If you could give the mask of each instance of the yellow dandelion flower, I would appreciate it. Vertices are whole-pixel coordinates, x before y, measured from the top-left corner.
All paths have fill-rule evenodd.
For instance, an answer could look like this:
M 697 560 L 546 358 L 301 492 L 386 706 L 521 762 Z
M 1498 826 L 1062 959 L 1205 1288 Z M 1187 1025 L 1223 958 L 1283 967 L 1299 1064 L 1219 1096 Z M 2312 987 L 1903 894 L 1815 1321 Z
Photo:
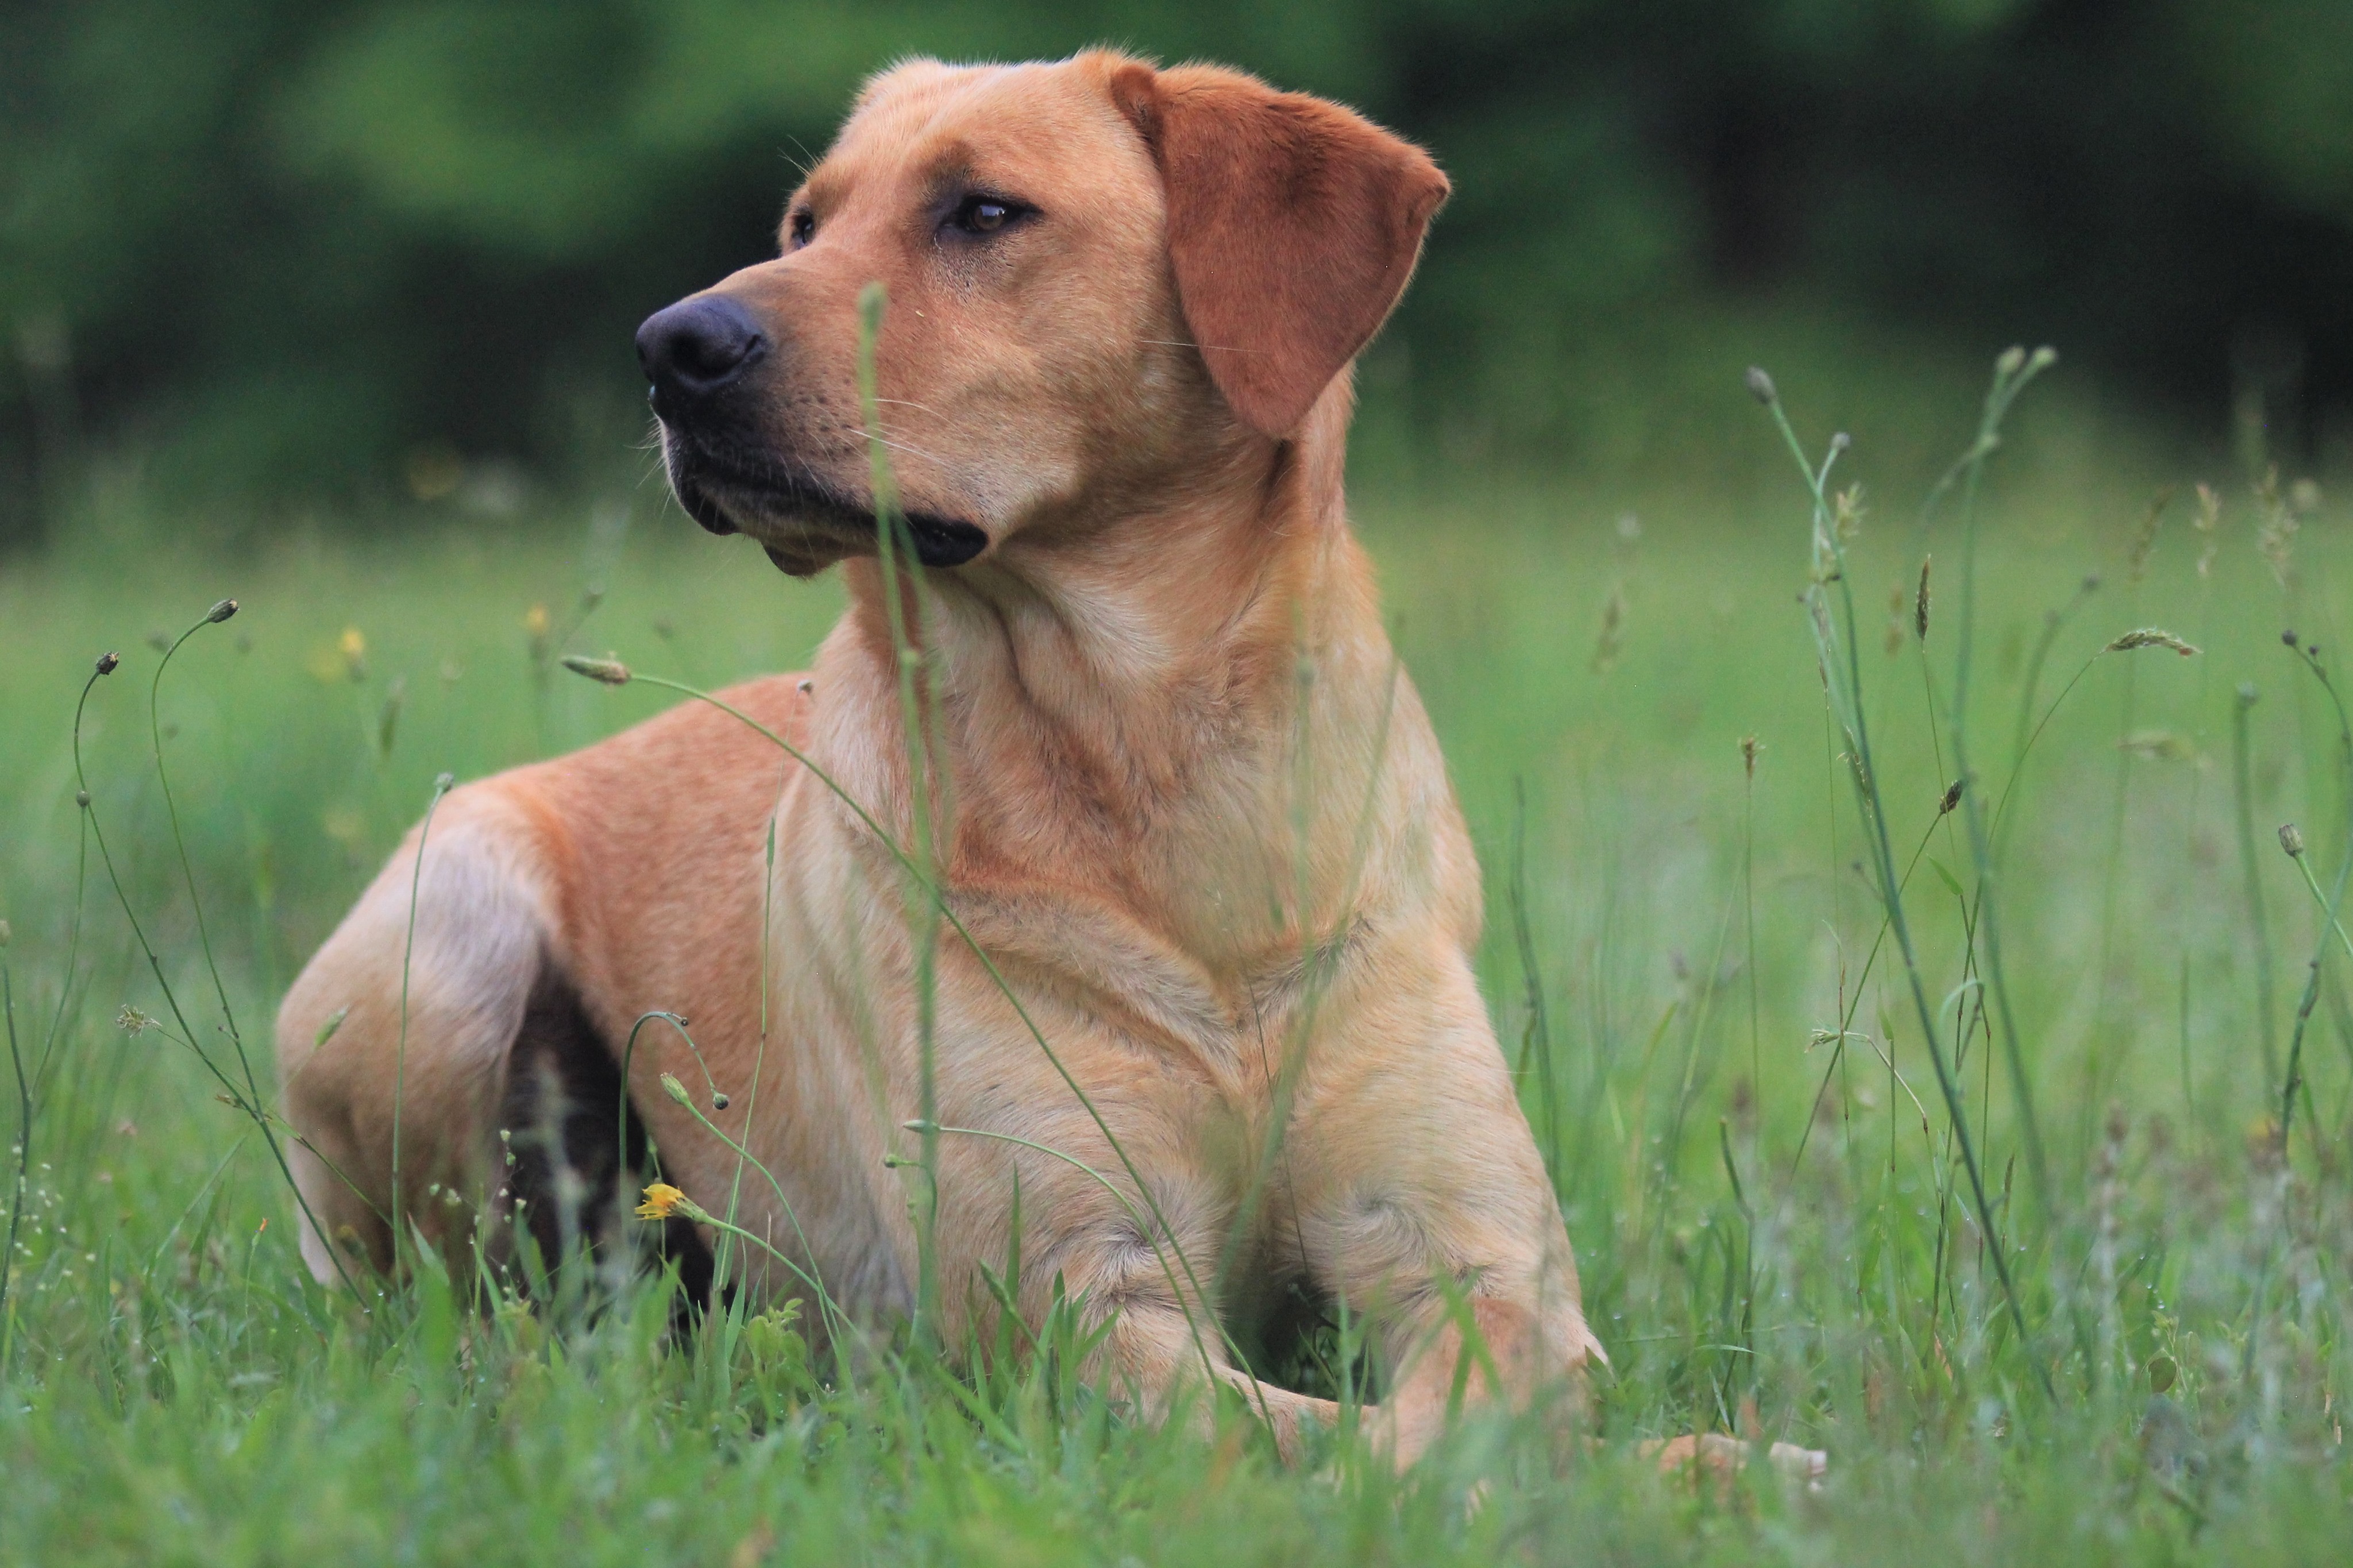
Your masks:
M 685 1196 L 681 1190 L 670 1184 L 657 1182 L 644 1188 L 644 1202 L 634 1211 L 638 1218 L 656 1221 L 667 1219 Z

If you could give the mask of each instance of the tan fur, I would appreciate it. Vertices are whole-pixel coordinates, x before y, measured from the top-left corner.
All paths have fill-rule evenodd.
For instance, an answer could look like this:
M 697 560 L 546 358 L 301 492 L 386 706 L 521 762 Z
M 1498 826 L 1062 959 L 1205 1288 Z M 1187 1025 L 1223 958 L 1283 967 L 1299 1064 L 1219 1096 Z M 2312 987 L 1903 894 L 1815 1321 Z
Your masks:
M 1446 184 L 1423 153 L 1343 110 L 1207 67 L 1167 71 L 1098 52 L 1057 64 L 959 68 L 920 60 L 878 77 L 793 205 L 814 236 L 718 285 L 775 342 L 755 409 L 760 452 L 836 494 L 871 506 L 854 374 L 859 289 L 879 278 L 891 301 L 878 354 L 881 417 L 907 506 L 985 530 L 986 552 L 910 595 L 951 819 L 941 858 L 952 904 L 1127 1150 L 1192 1266 L 1208 1280 L 1256 1182 L 1223 1305 L 1246 1311 L 1299 1279 L 1368 1314 L 1401 1383 L 1374 1427 L 1403 1462 L 1440 1430 L 1457 1394 L 1522 1402 L 1569 1386 L 1596 1346 L 1556 1203 L 1471 971 L 1482 913 L 1478 868 L 1428 719 L 1391 651 L 1341 494 L 1351 359 L 1395 301 Z M 741 1185 L 742 1220 L 807 1265 L 855 1317 L 885 1320 L 914 1300 L 916 1173 L 883 1162 L 917 1155 L 918 1031 L 904 883 L 887 851 L 812 774 L 726 715 L 691 704 L 583 752 L 464 786 L 439 809 L 418 886 L 404 1089 L 401 1205 L 434 1237 L 459 1240 L 472 1214 L 424 1201 L 426 1186 L 495 1189 L 502 1058 L 541 958 L 569 978 L 614 1048 L 649 1009 L 685 1014 L 731 1106 L 715 1117 L 776 1174 L 793 1215 L 756 1179 Z M 1116 1310 L 1103 1372 L 1157 1410 L 1199 1373 L 1187 1306 L 1122 1205 L 1070 1164 L 995 1141 L 949 1134 L 939 1142 L 939 1255 L 948 1339 L 988 1304 L 977 1271 L 1003 1261 L 1017 1172 L 1025 1228 L 1022 1309 L 1041 1313 L 1057 1274 L 1098 1313 Z M 279 1038 L 304 1191 L 343 1246 L 387 1266 L 398 988 L 417 845 L 413 836 L 288 994 Z M 780 676 L 724 695 L 798 745 L 902 838 L 913 824 L 907 752 L 871 525 L 709 468 L 670 430 L 672 475 L 797 574 L 843 561 L 851 604 L 805 681 Z M 973 955 L 949 932 L 937 949 L 939 1119 L 1062 1150 L 1135 1195 L 1117 1155 Z M 659 1072 L 702 1083 L 681 1041 L 665 1028 L 641 1037 L 628 1079 L 673 1183 L 716 1210 L 736 1184 L 735 1160 L 658 1088 Z M 979 245 L 943 237 L 936 213 L 965 185 L 1019 196 L 1039 215 Z M 1329 1405 L 1250 1382 L 1210 1340 L 1219 1375 L 1267 1405 L 1284 1448 Z M 770 1038 L 759 1040 L 764 839 L 773 810 L 779 852 L 767 906 Z M 1284 1083 L 1296 1084 L 1271 1170 L 1258 1169 Z M 754 1267 L 754 1288 L 792 1294 L 787 1275 Z M 339 1007 L 352 1011 L 315 1056 L 313 1035 Z M 1467 1313 L 1481 1365 L 1459 1367 Z

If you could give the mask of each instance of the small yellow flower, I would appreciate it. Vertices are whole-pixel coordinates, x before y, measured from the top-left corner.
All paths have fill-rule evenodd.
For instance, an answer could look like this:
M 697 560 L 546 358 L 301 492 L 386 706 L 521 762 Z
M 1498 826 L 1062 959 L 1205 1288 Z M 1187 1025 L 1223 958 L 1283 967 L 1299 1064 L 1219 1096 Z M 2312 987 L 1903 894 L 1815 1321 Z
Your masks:
M 552 626 L 549 612 L 544 604 L 533 604 L 526 614 L 523 623 L 524 629 L 534 638 L 545 637 Z
M 355 626 L 347 626 L 341 635 L 338 645 L 339 649 L 346 659 L 355 660 L 364 657 L 366 650 L 366 641 L 361 630 Z
M 656 1221 L 667 1219 L 685 1196 L 681 1190 L 670 1184 L 657 1182 L 644 1188 L 645 1201 L 634 1211 L 638 1218 Z

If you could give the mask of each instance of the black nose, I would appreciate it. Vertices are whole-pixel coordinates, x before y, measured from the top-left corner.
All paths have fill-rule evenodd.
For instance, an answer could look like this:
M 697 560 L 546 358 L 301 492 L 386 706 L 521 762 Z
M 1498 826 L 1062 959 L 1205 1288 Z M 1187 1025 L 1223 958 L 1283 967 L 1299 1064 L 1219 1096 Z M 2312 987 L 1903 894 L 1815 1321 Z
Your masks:
M 691 412 L 736 382 L 765 355 L 769 342 L 747 310 L 723 296 L 704 295 L 676 303 L 652 315 L 640 327 L 635 339 L 640 363 L 651 386 L 655 412 L 666 420 Z

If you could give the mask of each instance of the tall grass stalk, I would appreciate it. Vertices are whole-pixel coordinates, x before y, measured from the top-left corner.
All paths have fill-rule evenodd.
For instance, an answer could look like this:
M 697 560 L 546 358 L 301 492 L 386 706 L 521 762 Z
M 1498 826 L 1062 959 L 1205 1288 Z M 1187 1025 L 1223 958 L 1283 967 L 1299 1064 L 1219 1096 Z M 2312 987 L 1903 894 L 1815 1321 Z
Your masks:
M 85 683 L 76 707 L 71 748 L 79 800 L 103 867 L 139 949 L 180 1032 L 177 1037 L 223 1088 L 225 1102 L 248 1116 L 260 1133 L 279 1174 L 316 1234 L 327 1235 L 292 1174 L 273 1129 L 267 1106 L 255 1088 L 248 1062 L 246 1066 L 247 1085 L 241 1088 L 213 1058 L 188 1020 L 132 901 L 111 856 L 90 787 L 81 751 L 82 724 L 90 694 L 99 680 L 119 667 L 119 657 L 111 652 L 100 657 Z M 370 1299 L 351 1273 L 338 1247 L 325 1247 L 341 1280 L 365 1313 Z M 174 649 L 203 626 L 225 619 L 223 605 L 234 612 L 234 601 L 223 600 L 170 646 Z M 185 843 L 174 820 L 174 833 L 185 868 L 188 867 Z M 237 1049 L 241 1062 L 245 1055 L 240 1041 Z
M 936 682 L 917 678 L 925 658 L 911 638 L 909 609 L 920 611 L 921 591 L 912 532 L 901 506 L 879 416 L 876 348 L 886 311 L 886 293 L 881 282 L 869 282 L 859 293 L 858 384 L 867 441 L 881 593 L 892 644 L 904 745 L 913 855 L 928 881 L 935 881 L 934 784 L 924 707 L 936 701 Z M 920 1132 L 920 1169 L 925 1178 L 915 1205 L 919 1278 L 913 1331 L 919 1355 L 933 1345 L 937 1334 L 938 1272 L 935 1231 L 939 1204 L 936 1072 L 936 963 L 938 919 L 933 904 L 910 887 L 907 895 L 908 934 L 913 965 Z
M 2000 357 L 1981 413 L 1978 437 L 1930 497 L 1929 507 L 1957 480 L 1962 489 L 1964 542 L 1960 608 L 1954 675 L 1954 697 L 1949 711 L 1955 770 L 1965 782 L 1971 778 L 1968 715 L 1975 633 L 1979 493 L 1987 462 L 2000 446 L 2001 426 L 2014 400 L 2057 356 L 2046 346 L 2029 355 L 2013 347 Z M 1986 978 L 1995 1001 L 2020 1128 L 2039 1212 L 2049 1215 L 2049 1174 L 2031 1079 L 2008 986 L 2001 944 L 1996 856 L 1980 790 L 1967 789 L 1963 800 L 1978 887 L 1978 929 L 1984 940 Z M 1968 1161 L 1974 1184 L 1979 1180 L 1973 1152 Z
M 1543 1133 L 1541 1151 L 1550 1181 L 1557 1193 L 1561 1180 L 1559 1166 L 1561 1131 L 1549 1021 L 1540 966 L 1533 933 L 1525 875 L 1526 795 L 1524 779 L 1515 779 L 1511 873 L 1507 887 L 1514 944 L 1522 972 L 1525 1016 L 1518 1067 L 1523 1076 L 1533 1073 L 1536 1080 L 1539 1126 Z
M 2337 722 L 2337 756 L 2346 782 L 2340 797 L 2348 814 L 2334 887 L 2323 908 L 2320 929 L 2305 988 L 2295 1017 L 2281 1091 L 2278 1142 L 2283 1160 L 2287 1154 L 2295 1101 L 2300 1089 L 2310 1098 L 2302 1078 L 2303 1044 L 2324 980 L 2324 968 L 2331 935 L 2345 936 L 2337 919 L 2353 873 L 2353 721 L 2317 650 L 2299 643 L 2292 632 L 2283 637 L 2327 694 Z M 2319 889 L 2299 846 L 2289 850 L 2315 897 Z M 2283 828 L 2283 847 L 2289 847 L 2292 829 Z
M 1806 596 L 1827 692 L 1850 748 L 1850 769 L 1878 892 L 1897 947 L 1923 1035 L 1964 1160 L 1981 1228 L 1993 1257 L 2006 1305 L 2020 1337 L 2020 1347 L 2047 1394 L 2052 1392 L 2049 1371 L 2036 1353 L 1971 1134 L 1968 1131 L 1960 1085 L 1937 1037 L 1936 1012 L 1927 995 L 1904 907 L 1901 880 L 1894 865 L 1862 701 L 1854 607 L 1844 548 L 1826 490 L 1830 469 L 1847 442 L 1837 438 L 1819 471 L 1808 458 L 1777 393 L 1763 398 L 1812 492 L 1814 569 Z M 1828 591 L 1833 584 L 1839 591 L 1844 636 L 1833 622 Z M 1966 752 L 1957 731 L 1956 762 L 1967 778 Z M 1758 371 L 1751 376 L 1769 390 L 1770 383 Z
M 409 1032 L 411 973 L 421 875 L 433 820 L 440 803 L 455 784 L 454 774 L 445 772 L 437 776 L 419 830 L 417 849 L 413 867 L 402 960 L 390 1151 L 393 1268 L 398 1274 L 403 1233 L 406 1226 L 406 1206 L 402 1184 L 402 1139 L 406 1062 Z
M 9 1286 L 17 1248 L 29 1173 L 35 1103 L 16 1026 L 13 988 L 13 973 L 5 950 L 6 939 L 0 935 L 0 1019 L 4 1017 L 10 1064 L 17 1099 L 18 1122 L 16 1142 L 12 1192 L 4 1253 L 0 1253 L 0 1369 L 5 1369 L 13 1321 L 9 1311 Z
M 2257 689 L 2251 682 L 2237 688 L 2232 707 L 2232 753 L 2235 821 L 2244 893 L 2254 952 L 2257 1013 L 2262 1063 L 2266 1084 L 2280 1080 L 2275 1014 L 2274 961 L 2253 816 L 2251 711 L 2259 699 Z

